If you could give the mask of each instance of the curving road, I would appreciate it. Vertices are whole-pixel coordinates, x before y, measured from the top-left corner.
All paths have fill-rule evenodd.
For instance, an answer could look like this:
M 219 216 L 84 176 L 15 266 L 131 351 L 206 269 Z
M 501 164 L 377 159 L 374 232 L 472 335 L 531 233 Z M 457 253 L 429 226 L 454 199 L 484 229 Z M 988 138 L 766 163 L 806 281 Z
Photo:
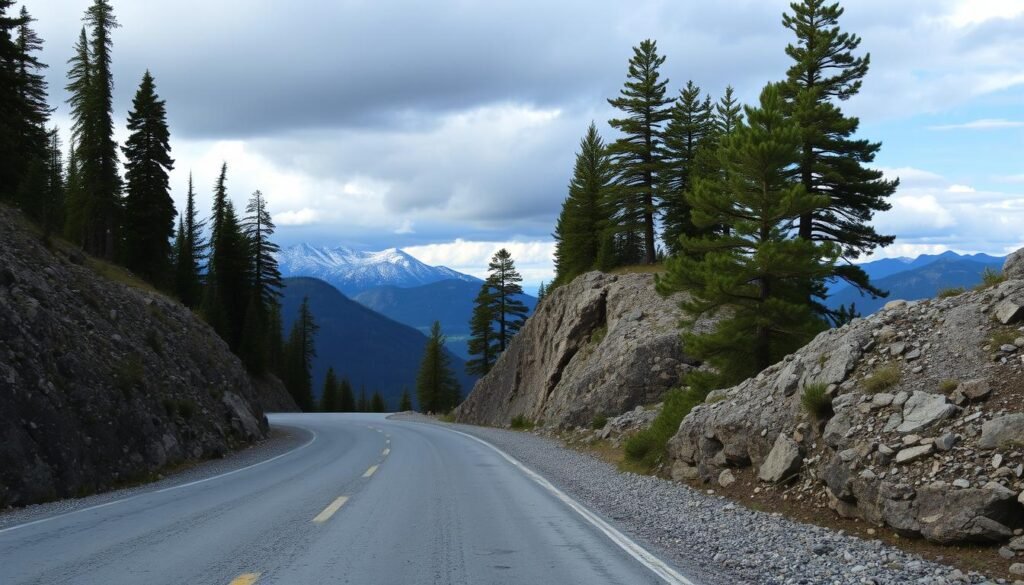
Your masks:
M 321 584 L 617 584 L 693 584 L 529 470 L 482 441 L 441 426 L 385 419 L 383 415 L 272 414 L 271 424 L 300 428 L 309 436 L 298 448 L 253 466 L 169 488 L 145 490 L 128 498 L 0 529 L 0 582 L 4 585 L 37 584 L 201 584 L 224 585 Z

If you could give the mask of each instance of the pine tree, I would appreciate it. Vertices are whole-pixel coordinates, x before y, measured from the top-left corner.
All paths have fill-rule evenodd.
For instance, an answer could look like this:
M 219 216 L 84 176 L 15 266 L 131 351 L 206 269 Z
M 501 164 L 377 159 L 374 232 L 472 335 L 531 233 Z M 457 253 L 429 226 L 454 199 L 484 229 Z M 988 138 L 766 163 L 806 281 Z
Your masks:
M 762 92 L 759 108 L 746 108 L 747 121 L 723 141 L 718 153 L 724 177 L 718 185 L 699 179 L 689 199 L 697 227 L 724 225 L 730 227 L 729 236 L 681 237 L 681 254 L 666 261 L 667 274 L 657 282 L 661 293 L 683 290 L 691 294 L 691 300 L 681 303 L 684 310 L 693 317 L 716 313 L 723 316 L 714 332 L 683 334 L 687 350 L 716 368 L 717 375 L 699 374 L 690 376 L 688 383 L 703 390 L 731 385 L 751 376 L 807 343 L 825 325 L 806 301 L 806 282 L 829 275 L 839 252 L 832 243 L 816 243 L 793 236 L 801 215 L 822 204 L 824 196 L 809 194 L 799 182 L 800 129 L 787 115 L 778 85 L 770 85 Z
M 461 401 L 460 388 L 450 365 L 450 359 L 444 348 L 445 339 L 441 331 L 440 323 L 435 321 L 432 326 L 418 373 L 416 382 L 418 399 L 421 411 L 425 412 L 440 413 L 447 412 Z
M 27 198 L 18 196 L 41 187 L 46 181 L 48 137 L 47 125 L 51 111 L 47 103 L 47 85 L 42 72 L 47 66 L 39 61 L 35 54 L 42 50 L 42 42 L 30 25 L 34 20 L 23 5 L 19 16 L 7 16 L 13 4 L 12 0 L 0 0 L 0 199 L 12 200 L 19 199 L 24 204 Z M 38 198 L 42 194 L 37 192 L 32 197 Z M 21 185 L 30 179 L 31 185 Z
M 497 336 L 494 330 L 494 324 L 497 319 L 494 297 L 490 290 L 489 284 L 485 282 L 474 301 L 474 307 L 470 323 L 470 338 L 468 342 L 468 352 L 470 356 L 479 356 L 472 359 L 467 360 L 465 366 L 467 373 L 471 375 L 483 376 L 488 373 L 496 360 L 499 353 L 497 346 Z
M 210 253 L 202 310 L 208 321 L 228 343 L 233 350 L 237 351 L 247 309 L 250 303 L 251 263 L 249 242 L 242 230 L 232 202 L 227 198 L 226 183 L 226 164 L 224 164 L 215 184 L 211 226 Z
M 346 378 L 343 377 L 339 385 L 339 412 L 356 412 L 356 403 L 351 382 Z
M 697 232 L 691 218 L 690 208 L 685 196 L 691 187 L 691 176 L 696 175 L 694 167 L 697 163 L 698 151 L 714 131 L 713 111 L 710 96 L 701 99 L 701 89 L 689 80 L 671 109 L 671 117 L 665 130 L 663 151 L 664 169 L 661 180 L 663 239 L 670 255 L 678 253 L 678 239 L 684 235 L 695 236 Z
M 544 281 L 541 281 L 538 288 L 537 297 L 538 303 L 543 300 L 547 293 Z
M 400 399 L 398 411 L 401 412 L 407 412 L 413 410 L 413 406 L 411 396 L 408 388 L 404 388 Z
M 374 391 L 371 398 L 370 405 L 370 411 L 376 413 L 382 413 L 387 412 L 387 406 L 385 401 L 379 391 Z
M 300 409 L 307 412 L 312 411 L 314 407 L 314 402 L 312 390 L 312 359 L 316 356 L 315 343 L 315 337 L 319 327 L 315 322 L 309 306 L 309 300 L 306 296 L 300 304 L 299 312 L 288 339 L 286 353 L 286 366 L 287 370 L 285 382 L 287 388 Z
M 339 393 L 340 390 L 337 378 L 333 368 L 330 366 L 326 374 L 320 402 L 320 411 L 325 412 L 341 412 L 340 396 Z
M 356 412 L 369 412 L 369 402 L 367 396 L 365 385 L 360 387 L 360 394 L 356 406 Z
M 202 299 L 202 284 L 201 267 L 206 258 L 207 244 L 204 238 L 205 221 L 199 219 L 195 201 L 195 195 L 192 177 L 190 173 L 185 210 L 181 216 L 175 246 L 175 291 L 182 303 L 191 308 L 197 307 Z
M 73 94 L 69 100 L 73 111 L 80 109 L 81 116 L 77 152 L 79 159 L 82 185 L 84 217 L 82 223 L 84 227 L 83 242 L 86 250 L 94 255 L 114 260 L 122 211 L 121 186 L 117 145 L 113 137 L 113 80 L 111 70 L 112 30 L 118 26 L 109 0 L 95 0 L 87 10 L 84 19 L 92 34 L 89 40 L 84 72 L 75 71 L 82 54 L 80 49 L 72 59 L 73 67 L 69 89 L 81 91 Z
M 281 296 L 281 290 L 283 286 L 276 256 L 281 248 L 269 238 L 274 234 L 275 226 L 266 207 L 266 200 L 261 191 L 257 190 L 252 195 L 246 207 L 247 214 L 242 226 L 251 248 L 252 266 L 252 289 L 259 297 L 264 307 L 277 303 Z
M 873 162 L 882 144 L 854 138 L 859 126 L 859 118 L 845 116 L 837 104 L 857 94 L 870 65 L 870 55 L 854 56 L 862 40 L 857 36 L 840 30 L 838 23 L 844 11 L 838 3 L 826 4 L 825 0 L 804 0 L 790 4 L 791 12 L 783 15 L 783 25 L 796 35 L 796 43 L 787 46 L 786 53 L 793 60 L 784 86 L 785 96 L 791 113 L 801 129 L 800 179 L 808 193 L 826 197 L 825 203 L 816 209 L 807 211 L 800 219 L 799 236 L 806 240 L 837 243 L 845 260 L 853 260 L 893 241 L 893 236 L 879 235 L 869 223 L 875 213 L 891 209 L 888 199 L 896 190 L 899 181 L 884 181 L 882 171 L 864 166 Z M 867 275 L 859 267 L 847 262 L 836 267 L 836 275 L 873 296 L 883 296 L 883 292 L 870 285 Z
M 630 60 L 627 81 L 618 98 L 608 99 L 608 103 L 625 114 L 625 118 L 608 120 L 610 125 L 624 135 L 608 147 L 617 177 L 617 183 L 612 195 L 616 211 L 614 216 L 622 236 L 622 259 L 628 262 L 639 261 L 649 264 L 656 263 L 655 211 L 658 203 L 658 183 L 663 164 L 661 154 L 662 124 L 670 118 L 670 109 L 666 106 L 672 102 L 664 96 L 668 79 L 660 80 L 658 70 L 666 58 L 658 55 L 656 41 L 646 40 L 634 49 L 634 55 Z M 638 257 L 633 257 L 638 251 L 643 253 Z
M 734 88 L 728 85 L 723 96 L 715 106 L 713 120 L 714 134 L 720 137 L 729 136 L 743 120 L 742 112 L 742 108 L 734 96 Z
M 521 286 L 522 278 L 515 267 L 514 261 L 507 249 L 501 248 L 491 259 L 488 269 L 490 273 L 485 282 L 491 302 L 494 318 L 497 323 L 497 335 L 496 339 L 499 354 L 505 350 L 511 340 L 524 324 L 528 309 L 519 297 L 524 293 Z
M 133 106 L 128 118 L 127 127 L 130 134 L 122 150 L 125 158 L 126 176 L 126 194 L 124 205 L 125 264 L 129 269 L 152 283 L 163 286 L 170 285 L 171 247 L 170 240 L 174 232 L 174 218 L 177 214 L 170 194 L 168 173 L 173 169 L 174 160 L 170 158 L 169 130 L 167 125 L 165 103 L 156 93 L 154 79 L 147 69 L 133 101 Z
M 595 125 L 591 123 L 585 136 L 581 141 L 575 164 L 573 177 L 569 184 L 568 195 L 562 207 L 553 236 L 556 242 L 555 261 L 556 276 L 551 286 L 559 286 L 567 283 L 580 274 L 596 267 L 603 237 L 609 229 L 610 217 L 607 200 L 610 196 L 613 177 L 611 162 L 606 148 Z
M 58 231 L 64 220 L 66 192 L 66 179 L 63 164 L 63 155 L 58 127 L 54 127 L 48 133 L 46 165 L 47 175 L 45 192 L 41 194 L 42 210 L 38 219 L 44 233 L 44 237 L 48 238 L 53 232 Z
M 90 198 L 87 193 L 83 175 L 82 155 L 88 152 L 88 146 L 91 142 L 88 121 L 87 99 L 91 94 L 91 58 L 86 30 L 83 26 L 74 49 L 74 54 L 69 61 L 68 84 L 65 89 L 69 92 L 68 102 L 72 121 L 72 130 L 69 148 L 67 200 L 67 211 L 65 219 L 65 237 L 71 241 L 84 247 L 87 230 Z

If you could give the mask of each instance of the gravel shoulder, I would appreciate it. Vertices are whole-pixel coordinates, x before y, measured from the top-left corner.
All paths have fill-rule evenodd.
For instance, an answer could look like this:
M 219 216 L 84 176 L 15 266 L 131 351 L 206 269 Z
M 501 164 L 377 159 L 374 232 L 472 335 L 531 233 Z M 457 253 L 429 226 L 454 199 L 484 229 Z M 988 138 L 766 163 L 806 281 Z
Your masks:
M 736 504 L 723 497 L 706 493 L 666 479 L 623 472 L 591 455 L 569 449 L 554 440 L 533 434 L 494 428 L 440 423 L 427 416 L 402 414 L 395 419 L 441 424 L 484 439 L 511 455 L 596 512 L 601 514 L 623 531 L 703 585 L 747 583 L 768 585 L 813 584 L 895 584 L 948 585 L 958 583 L 1006 583 L 928 561 L 887 545 L 879 540 L 865 540 L 845 533 L 789 520 L 779 513 L 755 511 Z
M 165 475 L 156 481 L 114 490 L 81 498 L 61 500 L 19 508 L 0 509 L 0 530 L 52 516 L 68 513 L 204 479 L 227 473 L 247 467 L 288 452 L 301 446 L 311 439 L 311 435 L 307 430 L 273 424 L 270 437 L 224 457 L 165 471 Z

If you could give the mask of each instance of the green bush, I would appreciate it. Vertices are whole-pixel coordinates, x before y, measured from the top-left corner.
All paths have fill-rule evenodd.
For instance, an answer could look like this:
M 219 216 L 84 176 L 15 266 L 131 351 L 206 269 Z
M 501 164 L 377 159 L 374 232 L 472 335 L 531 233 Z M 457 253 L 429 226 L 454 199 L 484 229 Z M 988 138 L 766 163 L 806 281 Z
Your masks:
M 597 430 L 603 429 L 606 425 L 608 420 L 608 416 L 603 413 L 596 415 L 591 424 L 591 428 Z
M 964 293 L 965 289 L 962 287 L 948 287 L 939 289 L 937 296 L 938 298 L 943 299 L 957 296 Z
M 511 419 L 510 424 L 510 428 L 517 430 L 529 430 L 535 427 L 534 422 L 528 419 L 523 415 L 517 415 Z
M 668 441 L 676 434 L 683 419 L 694 407 L 704 402 L 707 393 L 691 388 L 670 390 L 667 394 L 661 411 L 650 427 L 639 432 L 628 439 L 625 444 L 625 454 L 628 459 L 642 463 L 650 469 L 657 465 L 664 458 Z
M 1006 280 L 1006 276 L 1000 271 L 998 271 L 990 267 L 986 267 L 982 273 L 982 282 L 979 288 L 988 288 L 1004 282 Z
M 944 394 L 952 394 L 956 390 L 959 385 L 959 381 L 954 379 L 946 379 L 941 381 L 939 385 L 939 391 Z
M 803 389 L 801 397 L 801 405 L 805 411 L 816 420 L 820 421 L 828 418 L 833 414 L 832 407 L 832 399 L 827 392 L 827 385 L 821 383 L 807 384 Z
M 896 385 L 902 377 L 902 373 L 898 366 L 891 364 L 878 369 L 863 381 L 864 388 L 870 393 L 879 393 Z

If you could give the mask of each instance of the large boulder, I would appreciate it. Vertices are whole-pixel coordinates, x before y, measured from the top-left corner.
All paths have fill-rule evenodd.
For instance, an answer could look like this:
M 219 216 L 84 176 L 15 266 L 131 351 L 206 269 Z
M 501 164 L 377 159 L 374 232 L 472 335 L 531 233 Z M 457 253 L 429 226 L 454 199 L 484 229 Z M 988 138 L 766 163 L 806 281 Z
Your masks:
M 1002 274 L 1008 279 L 1024 280 L 1024 247 L 1006 257 L 1002 270 Z
M 503 425 L 519 415 L 552 427 L 587 426 L 599 415 L 615 415 L 642 404 L 658 402 L 667 390 L 677 385 L 682 375 L 699 364 L 684 352 L 678 326 L 683 316 L 679 306 L 683 296 L 662 297 L 654 289 L 654 277 L 650 274 L 610 275 L 591 271 L 557 289 L 544 299 L 488 374 L 478 382 L 456 413 L 457 421 L 478 424 Z M 696 327 L 707 329 L 710 321 L 700 320 Z
M 777 437 L 773 447 L 759 470 L 758 476 L 760 480 L 768 482 L 780 482 L 791 478 L 799 471 L 802 461 L 802 454 L 799 444 L 788 437 L 780 433 Z
M 927 392 L 915 391 L 904 405 L 902 415 L 903 422 L 897 428 L 897 432 L 904 433 L 920 432 L 951 416 L 957 411 L 957 407 L 947 403 L 944 396 Z
M 1024 518 L 1024 510 L 1017 501 L 1016 493 L 993 481 L 980 488 L 954 489 L 939 481 L 917 489 L 917 518 L 921 533 L 926 539 L 945 544 L 964 541 L 997 542 L 1009 539 L 1013 534 L 1013 528 L 1019 526 Z
M 982 426 L 982 432 L 978 442 L 978 447 L 982 449 L 1001 449 L 1024 446 L 1024 413 L 1015 413 L 998 417 L 985 422 Z

